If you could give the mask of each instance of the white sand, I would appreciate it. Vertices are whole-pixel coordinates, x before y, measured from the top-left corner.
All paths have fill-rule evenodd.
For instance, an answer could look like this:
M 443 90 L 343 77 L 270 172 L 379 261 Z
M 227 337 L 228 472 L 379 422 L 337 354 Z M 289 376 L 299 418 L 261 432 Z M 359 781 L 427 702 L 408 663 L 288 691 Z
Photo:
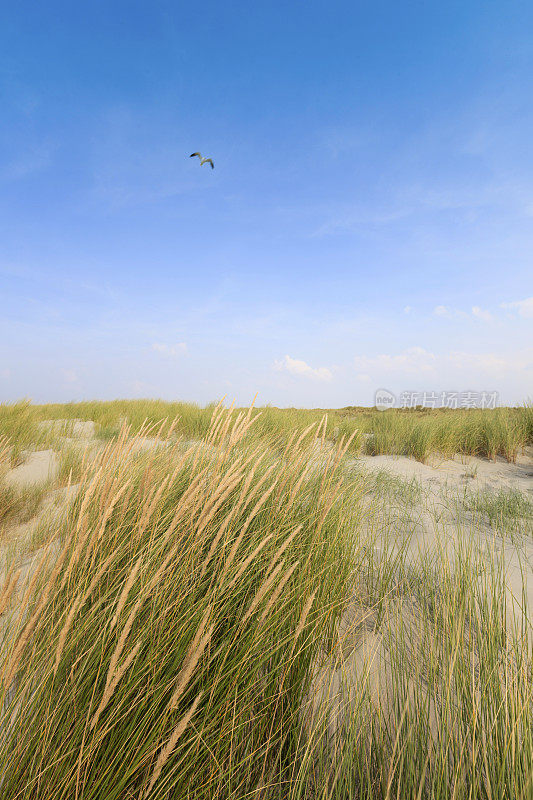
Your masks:
M 403 456 L 382 455 L 376 456 L 361 456 L 356 461 L 368 471 L 386 470 L 392 474 L 407 480 L 415 478 L 426 488 L 433 489 L 445 486 L 463 489 L 466 485 L 470 489 L 517 489 L 525 493 L 533 493 L 533 458 L 529 452 L 518 458 L 516 464 L 510 463 L 499 457 L 494 461 L 468 456 L 457 456 L 452 459 L 440 460 L 433 456 L 427 465 Z
M 533 520 L 523 520 L 523 535 L 509 536 L 505 530 L 489 526 L 481 517 L 474 517 L 464 510 L 458 501 L 472 493 L 517 490 L 533 500 L 533 460 L 528 453 L 513 464 L 500 459 L 492 461 L 471 457 L 440 461 L 434 460 L 432 465 L 427 465 L 405 457 L 385 456 L 363 456 L 354 463 L 369 473 L 383 470 L 406 481 L 416 480 L 423 491 L 422 503 L 410 509 L 411 530 L 412 534 L 409 548 L 414 559 L 418 557 L 421 551 L 444 545 L 452 559 L 461 538 L 471 537 L 488 557 L 502 557 L 508 585 L 510 605 L 521 600 L 524 590 L 530 614 L 533 615 L 533 531 Z
M 59 460 L 57 455 L 53 450 L 50 449 L 26 454 L 23 463 L 15 468 L 8 471 L 4 478 L 7 485 L 21 489 L 45 483 L 49 480 L 53 480 L 57 475 L 59 467 Z

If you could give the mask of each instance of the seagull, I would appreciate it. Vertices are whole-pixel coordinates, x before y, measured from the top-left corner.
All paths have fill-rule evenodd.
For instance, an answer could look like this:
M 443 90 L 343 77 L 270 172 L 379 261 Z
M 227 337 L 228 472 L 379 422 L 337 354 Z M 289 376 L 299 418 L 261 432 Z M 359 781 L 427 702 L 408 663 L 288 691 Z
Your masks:
M 196 156 L 199 157 L 200 161 L 200 165 L 202 165 L 206 163 L 210 164 L 212 169 L 214 169 L 214 164 L 212 158 L 208 158 L 202 157 L 201 153 L 197 152 L 194 153 L 190 155 L 191 158 Z

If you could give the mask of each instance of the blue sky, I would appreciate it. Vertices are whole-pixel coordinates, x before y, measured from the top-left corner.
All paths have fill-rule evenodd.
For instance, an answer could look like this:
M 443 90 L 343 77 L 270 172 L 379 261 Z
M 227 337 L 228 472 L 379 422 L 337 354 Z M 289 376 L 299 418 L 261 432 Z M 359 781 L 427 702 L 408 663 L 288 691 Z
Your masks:
M 157 1 L 23 2 L 2 5 L 0 32 L 0 280 L 2 299 L 0 350 L 0 401 L 28 396 L 38 401 L 147 396 L 207 402 L 224 394 L 245 404 L 259 391 L 259 403 L 302 406 L 372 404 L 375 390 L 497 390 L 506 404 L 533 396 L 533 103 L 533 6 L 530 1 L 332 0 L 179 3 Z M 214 158 L 214 171 L 187 156 L 198 149 Z

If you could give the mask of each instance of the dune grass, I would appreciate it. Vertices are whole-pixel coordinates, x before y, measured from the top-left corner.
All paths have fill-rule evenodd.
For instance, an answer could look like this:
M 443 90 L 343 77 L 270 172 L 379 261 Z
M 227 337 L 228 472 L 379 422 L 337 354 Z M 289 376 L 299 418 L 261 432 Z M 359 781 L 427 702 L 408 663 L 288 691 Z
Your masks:
M 137 433 L 145 426 L 158 426 L 166 419 L 169 426 L 174 423 L 175 432 L 191 438 L 200 439 L 206 435 L 214 405 L 203 408 L 193 403 L 167 402 L 156 400 L 117 400 L 108 402 L 98 401 L 91 401 L 75 403 L 42 405 L 33 407 L 41 419 L 72 419 L 91 420 L 95 422 L 101 438 L 112 438 L 117 435 L 123 422 L 127 420 L 133 433 Z
M 0 660 L 0 799 L 13 800 L 105 799 L 276 800 L 431 798 L 529 798 L 533 791 L 533 693 L 531 624 L 523 615 L 515 627 L 507 625 L 506 593 L 500 564 L 481 561 L 468 536 L 452 560 L 445 548 L 412 563 L 390 524 L 377 549 L 368 530 L 362 481 L 342 465 L 351 441 L 338 432 L 334 449 L 327 442 L 328 419 L 280 437 L 275 427 L 270 445 L 263 418 L 251 411 L 236 413 L 212 408 L 202 440 L 190 443 L 165 424 L 166 446 L 145 452 L 136 445 L 155 430 L 140 423 L 132 439 L 126 426 L 82 469 L 80 493 L 64 519 L 48 531 L 50 544 L 20 604 L 13 603 L 15 575 L 9 575 L 0 600 L 4 623 Z M 359 645 L 368 639 L 372 646 L 361 659 Z M 382 484 L 383 499 L 398 487 Z
M 407 570 L 390 597 L 380 630 L 379 643 L 358 673 L 360 681 L 351 689 L 350 708 L 327 736 L 318 727 L 313 740 L 314 749 L 303 771 L 308 776 L 313 762 L 315 794 L 299 795 L 326 798 L 388 798 L 529 798 L 533 790 L 533 755 L 531 641 L 524 630 L 511 633 L 506 624 L 506 594 L 501 570 L 495 561 L 487 568 L 466 544 L 454 566 L 443 558 L 423 559 L 414 573 Z M 336 662 L 350 675 L 350 657 L 339 655 Z
M 8 485 L 4 481 L 0 479 L 0 531 L 2 526 L 8 524 L 19 524 L 29 521 L 37 512 L 46 493 L 47 485 L 32 487 L 20 488 Z
M 516 489 L 501 489 L 497 491 L 485 490 L 466 493 L 462 499 L 463 506 L 475 517 L 480 518 L 499 531 L 510 527 L 533 536 L 533 500 L 522 492 Z
M 421 500 L 423 491 L 419 481 L 414 477 L 410 479 L 404 479 L 394 475 L 386 470 L 379 470 L 370 476 L 366 489 L 368 493 L 377 498 L 385 497 L 389 501 L 396 501 L 412 507 Z
M 68 444 L 61 447 L 59 451 L 59 468 L 55 483 L 60 486 L 64 486 L 68 484 L 78 483 L 82 478 L 84 474 L 87 457 L 87 453 L 78 446 L 74 444 Z
M 11 691 L 12 724 L 0 745 L 0 764 L 5 768 L 1 792 L 10 797 L 67 797 L 183 796 L 192 789 L 198 797 L 214 797 L 224 784 L 229 796 L 245 796 L 275 771 L 282 775 L 297 753 L 294 737 L 303 687 L 311 658 L 320 641 L 330 639 L 350 572 L 349 540 L 339 534 L 342 504 L 335 460 L 326 472 L 311 467 L 308 448 L 296 442 L 284 459 L 273 459 L 266 451 L 235 452 L 236 444 L 251 422 L 244 417 L 235 422 L 219 411 L 210 439 L 183 452 L 179 449 L 128 457 L 129 441 L 114 442 L 86 474 L 80 498 L 60 534 L 63 548 L 51 572 L 43 567 L 39 590 L 21 617 L 3 658 L 3 692 Z
M 491 410 L 393 409 L 383 412 L 372 409 L 348 408 L 325 411 L 263 407 L 253 435 L 272 446 L 283 447 L 293 430 L 319 422 L 327 412 L 325 438 L 333 443 L 343 436 L 351 438 L 350 452 L 373 455 L 392 454 L 408 456 L 424 462 L 433 454 L 449 457 L 459 454 L 471 455 L 493 459 L 499 456 L 513 462 L 525 447 L 533 445 L 533 408 L 530 403 L 522 407 L 502 408 Z M 59 439 L 60 429 L 43 427 L 41 423 L 50 420 L 91 420 L 96 423 L 97 437 L 103 442 L 117 437 L 124 420 L 130 425 L 133 433 L 139 432 L 144 424 L 158 427 L 164 422 L 175 434 L 191 439 L 201 439 L 206 435 L 214 405 L 201 407 L 196 404 L 155 400 L 118 400 L 106 402 L 93 401 L 63 404 L 31 405 L 28 401 L 0 406 L 0 436 L 8 436 L 11 442 L 13 464 L 19 462 L 23 449 L 49 446 Z M 233 409 L 233 419 L 243 410 Z
M 22 401 L 12 404 L 0 404 L 0 438 L 3 442 L 3 449 L 8 449 L 11 466 L 15 466 L 20 463 L 23 451 L 28 448 L 33 448 L 46 438 L 38 426 L 39 414 L 35 406 L 31 405 L 29 401 Z

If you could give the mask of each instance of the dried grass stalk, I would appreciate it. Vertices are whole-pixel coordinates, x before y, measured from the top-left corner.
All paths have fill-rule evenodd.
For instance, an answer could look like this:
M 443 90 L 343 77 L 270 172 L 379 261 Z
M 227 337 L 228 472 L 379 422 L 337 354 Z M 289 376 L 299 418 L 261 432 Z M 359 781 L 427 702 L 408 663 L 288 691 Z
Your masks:
M 259 588 L 242 621 L 243 626 L 245 624 L 271 588 L 284 564 L 284 562 L 280 562 Z
M 106 686 L 101 702 L 90 723 L 90 730 L 92 731 L 96 725 L 103 711 L 111 699 L 118 684 L 133 661 L 137 654 L 142 644 L 142 639 L 135 646 L 121 667 L 114 673 L 112 681 L 108 684 Z
M 234 577 L 227 587 L 225 591 L 229 591 L 240 578 L 246 570 L 249 565 L 256 557 L 272 537 L 272 534 L 268 534 L 259 544 L 252 552 L 242 563 L 239 569 Z
M 212 636 L 215 627 L 213 623 L 204 634 L 204 630 L 211 612 L 211 608 L 209 608 L 205 615 L 194 639 L 189 648 L 184 660 L 182 668 L 178 676 L 176 686 L 169 704 L 170 710 L 175 710 L 178 706 L 179 700 L 186 688 L 206 647 Z
M 110 630 L 113 630 L 119 618 L 140 568 L 142 561 L 142 555 L 137 560 L 130 573 L 119 598 L 114 616 L 111 621 Z
M 18 582 L 21 572 L 20 568 L 13 576 L 12 570 L 10 570 L 4 584 L 4 587 L 0 596 L 0 615 L 2 615 L 9 605 L 10 600 Z
M 300 562 L 296 561 L 287 571 L 271 596 L 259 620 L 259 625 L 262 625 L 267 617 L 270 611 L 275 605 L 288 581 L 298 566 Z
M 160 753 L 152 774 L 149 784 L 146 789 L 143 797 L 148 798 L 164 767 L 174 750 L 180 737 L 181 737 L 195 713 L 203 693 L 200 692 L 188 711 L 175 728 L 167 744 Z

